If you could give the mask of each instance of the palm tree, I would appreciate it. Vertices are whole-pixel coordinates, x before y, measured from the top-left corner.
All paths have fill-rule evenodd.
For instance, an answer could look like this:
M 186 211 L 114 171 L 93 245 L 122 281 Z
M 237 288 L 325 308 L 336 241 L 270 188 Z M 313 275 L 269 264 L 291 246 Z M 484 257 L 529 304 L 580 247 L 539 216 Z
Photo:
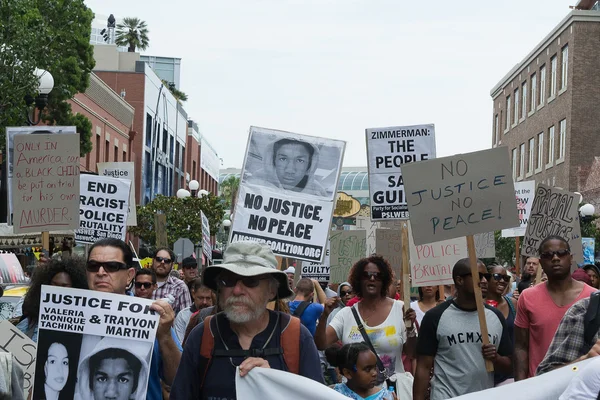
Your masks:
M 149 44 L 148 32 L 149 32 L 145 21 L 142 21 L 138 18 L 124 18 L 122 23 L 118 24 L 115 43 L 119 46 L 128 46 L 128 52 L 135 52 L 136 49 L 145 50 Z
M 220 187 L 221 192 L 220 197 L 224 204 L 224 208 L 233 211 L 234 205 L 235 207 L 236 198 L 240 183 L 240 177 L 233 175 L 228 177 L 228 178 L 221 182 Z

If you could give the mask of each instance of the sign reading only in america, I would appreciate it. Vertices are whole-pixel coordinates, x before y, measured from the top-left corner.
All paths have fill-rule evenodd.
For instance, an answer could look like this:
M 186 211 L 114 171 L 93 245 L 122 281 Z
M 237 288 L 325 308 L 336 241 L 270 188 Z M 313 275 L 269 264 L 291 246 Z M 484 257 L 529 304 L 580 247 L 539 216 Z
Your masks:
M 366 129 L 367 154 L 368 158 L 371 220 L 402 219 L 408 219 L 409 215 L 401 170 L 401 165 L 436 158 L 435 133 L 434 124 L 422 125 Z

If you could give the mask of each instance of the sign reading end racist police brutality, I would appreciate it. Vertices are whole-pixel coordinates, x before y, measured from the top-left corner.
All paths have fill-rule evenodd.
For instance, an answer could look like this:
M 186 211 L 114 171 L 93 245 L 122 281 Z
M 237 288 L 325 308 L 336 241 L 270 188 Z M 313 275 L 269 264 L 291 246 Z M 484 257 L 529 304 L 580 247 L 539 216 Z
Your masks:
M 509 162 L 509 155 L 506 146 L 493 149 L 436 159 L 402 166 L 414 241 L 416 245 L 436 242 L 457 237 L 471 235 L 483 232 L 489 232 L 519 225 L 513 184 Z
M 371 211 L 371 220 L 400 219 L 409 219 L 408 210 L 405 191 L 401 169 L 403 165 L 414 162 L 432 159 L 436 157 L 435 134 L 434 124 L 422 125 L 366 129 L 366 135 L 369 176 L 369 184 Z
M 275 254 L 307 261 L 320 262 L 324 256 L 333 212 L 337 186 L 345 145 L 343 141 L 308 136 L 261 128 L 251 127 L 230 238 L 230 242 L 245 241 L 256 241 L 268 244 Z
M 102 392 L 103 379 L 91 379 L 91 377 L 108 375 L 127 376 L 128 385 L 120 381 L 122 398 L 139 400 L 146 399 L 150 363 L 159 317 L 150 308 L 152 301 L 143 298 L 86 290 L 49 286 L 43 285 L 42 290 L 40 308 L 37 354 L 33 399 L 61 398 L 91 400 L 95 398 L 95 392 Z
M 78 243 L 92 244 L 99 240 L 106 238 L 116 238 L 125 241 L 126 229 L 126 224 L 129 207 L 129 196 L 131 181 L 126 179 L 112 178 L 97 175 L 83 174 L 80 179 L 81 192 L 80 197 L 80 227 L 75 232 L 75 238 Z

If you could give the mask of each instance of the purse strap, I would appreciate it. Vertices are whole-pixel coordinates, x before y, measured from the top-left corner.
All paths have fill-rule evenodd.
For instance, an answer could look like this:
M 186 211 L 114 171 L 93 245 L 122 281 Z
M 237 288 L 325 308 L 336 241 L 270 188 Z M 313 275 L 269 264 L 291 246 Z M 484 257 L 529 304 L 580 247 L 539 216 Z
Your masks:
M 352 306 L 351 309 L 359 330 L 362 336 L 365 343 L 371 350 L 376 356 L 377 362 L 377 366 L 381 372 L 385 374 L 386 370 L 379 356 L 373 346 L 367 334 L 361 321 L 355 306 Z

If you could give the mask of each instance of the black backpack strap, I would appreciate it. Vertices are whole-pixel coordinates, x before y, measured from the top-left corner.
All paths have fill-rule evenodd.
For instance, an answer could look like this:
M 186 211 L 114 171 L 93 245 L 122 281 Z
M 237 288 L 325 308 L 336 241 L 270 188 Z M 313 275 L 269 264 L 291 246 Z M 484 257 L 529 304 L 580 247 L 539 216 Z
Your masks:
M 302 301 L 295 310 L 292 315 L 297 317 L 300 318 L 306 309 L 310 304 L 310 302 L 306 301 Z
M 263 358 L 268 356 L 281 355 L 283 354 L 284 350 L 280 347 L 280 348 L 251 349 L 247 350 L 239 349 L 214 349 L 213 353 L 213 357 L 241 357 L 239 358 L 256 357 Z
M 378 368 L 382 373 L 386 371 L 384 366 L 379 356 L 373 346 L 367 334 L 361 321 L 355 306 L 350 307 L 361 334 L 365 343 L 371 350 L 376 356 L 377 360 L 377 364 Z
M 586 313 L 584 317 L 584 343 L 589 346 L 593 345 L 593 339 L 600 329 L 600 291 L 596 291 L 590 295 L 590 299 L 588 307 Z

